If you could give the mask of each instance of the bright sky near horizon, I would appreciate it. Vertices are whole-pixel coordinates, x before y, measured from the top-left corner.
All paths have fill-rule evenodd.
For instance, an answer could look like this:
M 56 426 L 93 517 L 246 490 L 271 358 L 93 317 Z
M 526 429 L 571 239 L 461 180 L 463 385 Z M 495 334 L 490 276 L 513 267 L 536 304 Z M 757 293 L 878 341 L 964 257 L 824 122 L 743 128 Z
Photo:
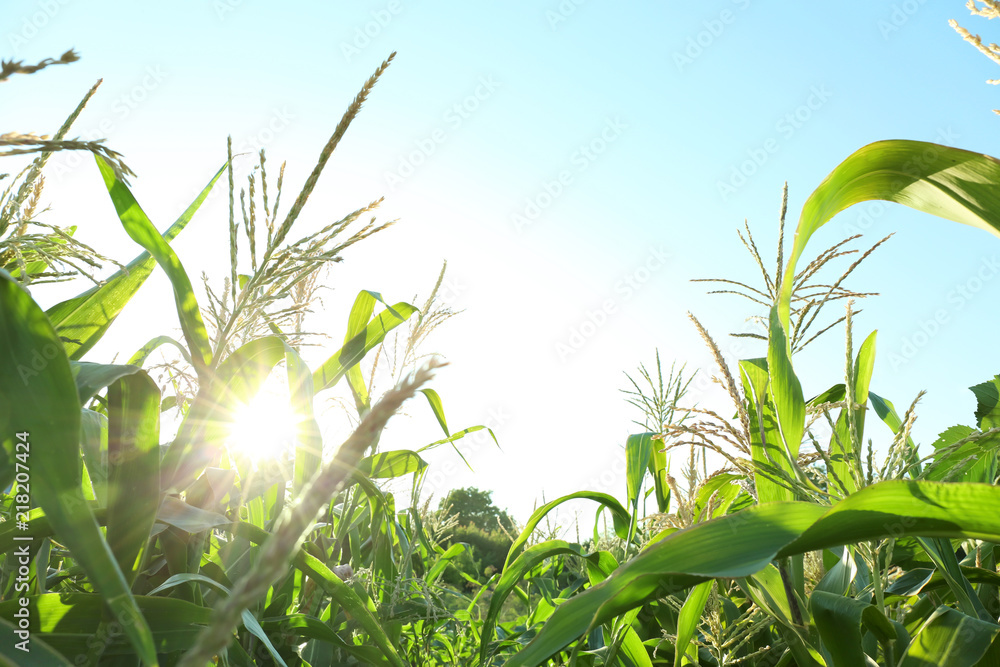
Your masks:
M 872 141 L 894 138 L 926 140 L 1000 156 L 1000 90 L 984 83 L 999 70 L 948 27 L 949 18 L 995 42 L 998 28 L 967 13 L 962 0 L 785 4 L 732 0 L 691 3 L 554 0 L 475 3 L 212 0 L 149 4 L 98 0 L 8 0 L 0 4 L 0 57 L 34 62 L 76 47 L 82 61 L 0 83 L 0 131 L 53 133 L 98 77 L 105 82 L 70 134 L 107 139 L 135 171 L 133 193 L 161 229 L 179 214 L 224 160 L 227 134 L 238 151 L 266 148 L 270 166 L 287 159 L 287 207 L 350 100 L 389 52 L 399 52 L 330 162 L 299 224 L 305 234 L 384 194 L 379 220 L 401 219 L 394 227 L 350 249 L 329 275 L 325 306 L 312 325 L 332 337 L 325 354 L 342 338 L 350 305 L 359 289 L 379 290 L 390 303 L 428 294 L 443 260 L 449 261 L 443 296 L 460 314 L 434 333 L 424 351 L 442 352 L 451 363 L 435 380 L 453 430 L 480 423 L 493 427 L 503 451 L 475 438 L 463 445 L 474 474 L 445 448 L 432 453 L 429 491 L 471 485 L 494 490 L 494 501 L 524 521 L 535 503 L 588 487 L 625 497 L 623 444 L 640 415 L 623 401 L 624 372 L 653 362 L 656 347 L 667 366 L 674 358 L 707 379 L 714 365 L 685 312 L 693 312 L 720 343 L 729 361 L 764 355 L 760 343 L 727 337 L 762 310 L 690 279 L 720 276 L 758 284 L 760 275 L 735 234 L 747 218 L 766 261 L 773 264 L 782 183 L 789 181 L 789 237 L 805 198 L 842 159 Z M 859 291 L 881 293 L 859 304 L 855 342 L 878 328 L 878 352 L 872 388 L 904 409 L 921 389 L 926 390 L 915 432 L 925 449 L 946 426 L 973 422 L 974 398 L 967 388 L 1000 372 L 1000 350 L 989 342 L 998 327 L 1000 241 L 985 233 L 893 205 L 873 203 L 846 210 L 819 232 L 806 251 L 809 257 L 851 233 L 864 232 L 858 249 L 897 232 L 848 282 Z M 123 262 L 139 252 L 122 231 L 90 158 L 61 154 L 51 160 L 44 222 L 79 225 L 78 237 Z M 166 280 L 157 273 L 89 359 L 104 362 L 178 326 Z M 192 278 L 206 270 L 218 285 L 228 272 L 226 196 L 222 185 L 174 245 Z M 843 330 L 840 326 L 795 359 L 808 397 L 843 379 Z M 439 437 L 427 406 L 415 403 L 390 428 L 382 446 L 414 449 Z M 703 380 L 688 398 L 728 414 L 733 407 Z M 44 307 L 82 289 L 84 285 L 34 290 Z M 883 449 L 890 432 L 871 421 L 868 433 Z M 315 349 L 306 358 L 313 366 L 326 357 Z M 592 508 L 582 505 L 581 523 L 591 522 Z M 245 157 L 236 171 L 247 174 L 253 159 Z

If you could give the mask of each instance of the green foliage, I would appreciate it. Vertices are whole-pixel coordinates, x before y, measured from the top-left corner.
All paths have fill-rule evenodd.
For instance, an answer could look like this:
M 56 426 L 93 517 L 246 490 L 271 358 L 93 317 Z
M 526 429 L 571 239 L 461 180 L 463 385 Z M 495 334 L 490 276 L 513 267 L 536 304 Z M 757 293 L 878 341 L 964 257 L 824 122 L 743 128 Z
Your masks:
M 492 491 L 486 491 L 471 487 L 451 490 L 448 495 L 439 502 L 439 510 L 457 517 L 459 526 L 473 526 L 485 532 L 491 532 L 500 527 L 507 531 L 514 531 L 514 522 L 508 514 L 495 506 L 492 501 Z
M 491 574 L 503 569 L 504 563 L 513 541 L 509 535 L 500 530 L 486 531 L 472 523 L 453 528 L 449 543 L 464 543 L 470 547 L 469 560 L 474 563 L 475 570 L 464 570 L 469 574 L 484 580 Z
M 199 298 L 171 242 L 188 224 L 225 169 L 233 202 L 232 156 L 172 226 L 160 233 L 135 201 L 116 153 L 97 144 L 62 140 L 92 90 L 52 140 L 36 141 L 40 155 L 0 197 L 0 509 L 8 519 L 0 523 L 0 661 L 13 664 L 328 665 L 646 665 L 984 666 L 1000 662 L 1000 461 L 1000 375 L 974 386 L 974 424 L 946 429 L 923 458 L 911 435 L 916 401 L 902 413 L 876 392 L 874 331 L 855 349 L 851 301 L 845 315 L 844 380 L 807 401 L 794 358 L 812 339 L 803 336 L 825 302 L 859 296 L 837 283 L 818 294 L 809 278 L 842 248 L 837 244 L 797 271 L 809 237 L 838 212 L 862 200 L 885 199 L 1000 234 L 1000 160 L 933 144 L 897 140 L 870 144 L 851 155 L 807 198 L 789 256 L 770 277 L 748 237 L 767 284 L 754 300 L 769 309 L 761 356 L 738 361 L 738 383 L 708 332 L 694 321 L 715 358 L 736 414 L 683 405 L 690 380 L 683 368 L 641 370 L 627 400 L 644 414 L 625 444 L 624 503 L 610 493 L 584 489 L 544 503 L 521 528 L 478 487 L 453 490 L 433 512 L 419 502 L 428 463 L 420 452 L 446 443 L 455 447 L 480 425 L 452 431 L 438 391 L 423 385 L 433 364 L 411 374 L 428 333 L 454 313 L 434 301 L 445 270 L 422 308 L 384 301 L 379 292 L 361 289 L 348 315 L 343 346 L 314 370 L 298 354 L 308 335 L 301 326 L 322 270 L 349 246 L 386 227 L 370 225 L 340 238 L 376 201 L 295 242 L 288 236 L 332 153 L 391 56 L 353 100 L 283 222 L 278 220 L 282 175 L 269 200 L 264 153 L 249 178 L 241 230 L 231 206 L 228 278 Z M 97 154 L 99 175 L 125 230 L 145 252 L 106 282 L 43 312 L 25 286 L 69 277 L 74 260 L 95 267 L 101 257 L 74 240 L 75 229 L 33 233 L 44 162 L 53 150 L 85 150 Z M 170 279 L 183 340 L 158 335 L 121 365 L 84 360 L 158 265 Z M 277 368 L 285 375 L 295 413 L 294 448 L 259 466 L 228 440 L 238 410 L 259 394 Z M 385 424 L 419 389 L 446 438 L 387 451 L 379 443 Z M 598 526 L 610 516 L 612 529 L 579 545 L 539 529 L 564 502 L 594 502 Z M 342 385 L 354 431 L 336 452 L 326 448 L 316 420 L 316 398 Z M 690 452 L 681 485 L 670 473 L 666 452 L 682 446 Z M 379 396 L 374 365 L 391 357 L 395 386 Z M 174 409 L 180 425 L 175 435 L 162 430 L 161 414 Z M 726 467 L 709 475 L 705 450 L 724 456 Z M 178 350 L 156 376 L 152 360 L 165 349 Z M 31 634 L 31 660 L 12 648 Z M 873 459 L 873 439 L 888 452 L 881 466 Z M 5 74 L 44 69 L 16 63 Z M 646 516 L 644 499 L 652 494 L 657 512 Z M 410 480 L 409 503 L 394 491 Z

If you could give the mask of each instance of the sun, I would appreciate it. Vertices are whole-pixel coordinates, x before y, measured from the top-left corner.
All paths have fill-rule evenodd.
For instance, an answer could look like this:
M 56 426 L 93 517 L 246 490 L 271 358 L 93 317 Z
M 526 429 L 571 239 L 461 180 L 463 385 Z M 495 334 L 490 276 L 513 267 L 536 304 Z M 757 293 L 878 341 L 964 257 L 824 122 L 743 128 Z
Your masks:
M 297 426 L 301 418 L 292 409 L 287 395 L 262 391 L 248 404 L 244 404 L 235 410 L 227 444 L 231 452 L 245 455 L 255 462 L 281 459 L 294 449 Z

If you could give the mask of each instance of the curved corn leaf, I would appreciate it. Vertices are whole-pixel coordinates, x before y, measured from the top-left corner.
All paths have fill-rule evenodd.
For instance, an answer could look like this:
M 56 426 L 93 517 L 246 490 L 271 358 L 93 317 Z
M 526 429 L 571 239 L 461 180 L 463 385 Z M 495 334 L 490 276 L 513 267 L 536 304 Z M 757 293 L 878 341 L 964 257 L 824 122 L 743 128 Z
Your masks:
M 430 585 L 438 579 L 452 561 L 467 550 L 467 545 L 463 543 L 454 543 L 444 553 L 440 555 L 425 577 L 425 581 Z
M 741 578 L 753 575 L 777 558 L 868 540 L 909 535 L 976 538 L 991 541 L 1000 541 L 1000 516 L 994 511 L 1000 502 L 1000 487 L 981 484 L 945 484 L 929 482 L 889 481 L 869 486 L 828 508 L 802 502 L 763 504 L 679 531 L 656 543 L 619 568 L 610 578 L 563 603 L 529 645 L 505 664 L 509 666 L 536 665 L 584 634 L 593 624 L 602 623 L 650 600 L 665 596 L 713 578 Z
M 805 202 L 788 259 L 778 301 L 779 318 L 784 330 L 788 330 L 791 292 L 797 262 L 812 234 L 841 211 L 857 203 L 873 200 L 883 200 L 902 204 L 920 211 L 979 228 L 1000 237 L 1000 161 L 990 156 L 931 143 L 905 140 L 889 140 L 872 143 L 853 153 L 831 172 Z
M 387 306 L 379 293 L 363 289 L 356 298 L 349 315 L 348 326 L 344 341 L 345 346 L 355 337 L 363 333 L 371 318 L 376 302 L 380 302 Z M 351 391 L 354 398 L 359 418 L 363 418 L 370 408 L 370 398 L 360 368 L 356 365 L 347 370 L 347 376 Z
M 451 436 L 445 416 L 442 400 L 436 391 L 428 388 L 419 390 L 424 394 L 438 422 L 446 436 Z
M 124 229 L 132 239 L 147 251 L 163 269 L 172 284 L 180 323 L 195 368 L 201 380 L 207 380 L 206 373 L 212 363 L 212 352 L 197 300 L 190 281 L 179 259 L 164 237 L 158 232 L 124 183 L 117 179 L 111 166 L 100 156 L 95 156 L 106 186 Z
M 529 518 L 521 532 L 512 544 L 505 561 L 504 570 L 516 559 L 539 523 L 553 509 L 565 502 L 577 499 L 583 499 L 592 500 L 611 510 L 615 532 L 621 539 L 627 539 L 631 518 L 629 513 L 618 500 L 607 494 L 594 491 L 580 491 L 560 497 L 535 510 Z
M 363 332 L 356 335 L 326 361 L 313 374 L 314 386 L 316 393 L 332 387 L 372 349 L 381 343 L 389 332 L 407 320 L 417 309 L 409 304 L 401 302 L 389 307 L 368 323 Z
M 596 554 L 586 553 L 580 545 L 558 540 L 549 540 L 526 549 L 511 562 L 505 565 L 491 598 L 489 609 L 481 630 L 480 657 L 480 665 L 487 665 L 487 655 L 497 621 L 505 601 L 528 571 L 541 562 L 551 557 L 568 554 L 580 557 L 589 561 L 597 558 Z
M 838 595 L 844 595 L 849 591 L 851 583 L 854 581 L 858 568 L 849 547 L 845 546 L 839 549 L 841 556 L 834 566 L 829 568 L 813 591 L 821 591 Z
M 916 633 L 899 663 L 899 667 L 975 667 L 986 653 L 1000 632 L 1000 626 L 971 617 L 949 607 L 943 606 L 937 608 Z
M 30 470 L 30 491 L 32 503 L 42 507 L 60 542 L 70 549 L 117 619 L 126 623 L 126 633 L 142 659 L 153 666 L 157 662 L 150 631 L 137 608 L 126 581 L 98 526 L 82 491 L 79 400 L 69 361 L 57 336 L 46 316 L 25 291 L 5 272 L 0 271 L 0 406 L 0 442 L 7 457 L 0 469 L 0 480 L 11 480 L 17 463 Z M 26 466 L 13 458 L 17 443 L 29 445 L 21 449 L 28 453 Z
M 394 450 L 386 452 L 381 452 L 360 460 L 357 467 L 359 473 L 369 478 L 380 479 L 387 479 L 399 477 L 425 469 L 428 465 L 417 453 L 409 450 Z
M 125 269 L 116 272 L 103 283 L 48 309 L 46 313 L 60 338 L 69 359 L 80 360 L 99 341 L 129 301 L 156 267 L 156 262 L 148 252 L 143 252 L 126 265 Z M 164 241 L 170 242 L 185 228 L 207 197 L 227 165 L 223 165 L 191 204 L 171 226 L 163 232 Z
M 127 363 L 132 365 L 141 367 L 152 352 L 159 347 L 165 344 L 170 344 L 177 348 L 184 360 L 189 363 L 193 363 L 187 350 L 183 345 L 173 338 L 168 336 L 157 336 L 149 341 L 132 356 Z
M 85 404 L 103 389 L 121 378 L 141 372 L 140 368 L 128 365 L 113 365 L 70 361 L 70 366 L 74 376 L 81 406 Z
M 159 507 L 156 516 L 156 521 L 173 527 L 188 533 L 194 534 L 210 530 L 214 528 L 228 526 L 231 520 L 215 512 L 210 512 L 188 504 L 173 496 L 165 495 Z

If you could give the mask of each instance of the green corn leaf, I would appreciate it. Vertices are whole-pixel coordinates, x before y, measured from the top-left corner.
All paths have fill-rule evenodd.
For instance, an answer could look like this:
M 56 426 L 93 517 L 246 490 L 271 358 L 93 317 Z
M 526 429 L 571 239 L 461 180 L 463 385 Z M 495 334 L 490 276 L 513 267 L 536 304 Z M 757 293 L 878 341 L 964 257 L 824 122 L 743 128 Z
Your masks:
M 694 637 L 713 585 L 713 581 L 706 581 L 691 588 L 678 616 L 675 649 L 674 667 L 681 667 L 685 664 L 698 664 L 697 655 L 697 647 L 692 645 L 691 641 Z M 689 658 L 689 661 L 685 661 L 685 657 Z
M 74 376 L 81 406 L 85 404 L 103 389 L 121 378 L 141 372 L 140 368 L 127 365 L 111 365 L 70 361 L 70 366 Z
M 369 322 L 363 331 L 355 336 L 325 362 L 314 373 L 314 386 L 317 393 L 333 386 L 371 350 L 380 344 L 389 332 L 407 320 L 417 309 L 409 304 L 401 302 L 389 307 Z
M 857 490 L 856 475 L 860 475 L 859 460 L 847 421 L 847 410 L 842 410 L 836 423 L 835 434 L 832 438 L 829 449 L 833 473 L 846 489 L 846 493 L 852 493 Z M 854 402 L 864 407 L 868 402 L 870 382 L 874 366 L 876 333 L 872 332 L 863 343 L 858 352 L 853 369 L 854 385 Z M 864 441 L 864 410 L 856 410 L 854 424 L 859 446 Z M 834 482 L 830 488 L 840 488 Z
M 421 389 L 420 392 L 424 394 L 438 422 L 447 437 L 451 436 L 445 416 L 442 400 L 436 391 L 432 389 Z
M 104 415 L 84 408 L 81 412 L 81 423 L 80 444 L 93 495 L 100 506 L 107 506 L 107 482 L 108 474 L 107 467 L 102 459 L 102 452 L 107 453 L 108 429 L 108 418 Z
M 480 658 L 480 665 L 486 665 L 490 642 L 504 602 L 528 572 L 542 561 L 561 555 L 568 554 L 591 560 L 597 558 L 596 554 L 585 553 L 580 545 L 558 540 L 551 540 L 531 546 L 505 565 L 490 601 L 490 606 L 481 631 Z
M 755 465 L 754 480 L 758 501 L 763 503 L 792 500 L 795 495 L 778 473 L 782 471 L 789 478 L 793 476 L 793 467 L 787 456 L 782 443 L 773 401 L 770 396 L 768 364 L 766 359 L 748 359 L 739 362 L 741 381 L 747 401 L 747 411 L 750 424 L 751 455 Z
M 967 615 L 988 621 L 992 620 L 992 615 L 986 610 L 972 586 L 963 574 L 955 552 L 949 540 L 941 538 L 929 538 L 917 537 L 917 541 L 923 548 L 945 580 L 957 600 L 962 611 Z
M 805 424 L 805 405 L 801 385 L 793 370 L 785 339 L 785 332 L 779 324 L 777 306 L 771 308 L 769 338 L 767 358 L 769 378 L 768 391 L 773 403 L 780 433 L 784 443 L 785 453 L 793 467 L 797 459 Z
M 845 595 L 849 590 L 851 584 L 854 580 L 857 573 L 857 566 L 850 548 L 845 546 L 839 549 L 840 557 L 834 566 L 829 569 L 816 586 L 814 590 L 840 595 Z
M 137 372 L 119 379 L 110 386 L 108 396 L 108 492 L 107 539 L 120 568 L 130 586 L 137 573 L 136 568 L 141 561 L 141 553 L 146 546 L 160 504 L 159 483 L 159 389 L 144 371 Z
M 292 565 L 311 578 L 347 612 L 357 621 L 368 635 L 370 641 L 376 645 L 393 667 L 406 667 L 398 654 L 385 630 L 355 591 L 338 577 L 320 560 L 300 549 L 293 558 Z M 233 525 L 235 534 L 260 545 L 271 535 L 263 530 L 244 522 Z
M 199 533 L 229 525 L 231 521 L 218 513 L 207 511 L 190 505 L 175 497 L 167 495 L 163 499 L 157 511 L 156 521 L 191 534 Z
M 358 472 L 367 477 L 375 479 L 390 479 L 421 471 L 427 467 L 427 463 L 415 452 L 408 450 L 392 450 L 394 451 L 383 452 L 361 459 L 357 466 Z
M 172 285 L 179 319 L 192 360 L 201 380 L 207 381 L 207 371 L 211 367 L 212 357 L 211 348 L 194 291 L 186 272 L 176 254 L 165 239 L 156 229 L 141 208 L 126 185 L 115 177 L 114 171 L 102 157 L 95 156 L 114 206 L 124 228 L 130 237 L 152 256 L 167 275 Z
M 1000 632 L 1000 626 L 971 617 L 948 607 L 942 606 L 937 608 L 916 633 L 899 663 L 899 667 L 924 667 L 930 665 L 937 667 L 974 667 L 987 652 Z
M 661 598 L 713 578 L 742 578 L 754 575 L 774 560 L 802 553 L 886 537 L 917 535 L 945 537 L 967 537 L 1000 542 L 1000 517 L 994 509 L 1000 502 L 1000 487 L 980 484 L 945 484 L 929 482 L 889 481 L 869 486 L 827 508 L 802 502 L 764 504 L 674 533 L 646 549 L 615 571 L 606 581 L 579 594 L 562 604 L 528 646 L 506 663 L 510 667 L 538 664 L 582 635 L 595 624 L 602 623 L 652 599 Z
M 654 446 L 653 450 L 649 463 L 649 472 L 654 481 L 654 491 L 657 503 L 657 512 L 665 514 L 669 512 L 669 508 L 671 492 L 667 479 L 669 468 L 667 458 L 667 454 L 662 446 Z
M 72 667 L 73 663 L 69 662 L 65 657 L 37 637 L 31 637 L 28 630 L 20 630 L 5 619 L 0 618 L 0 663 L 7 667 Z
M 168 336 L 157 336 L 148 342 L 141 348 L 129 359 L 128 364 L 141 367 L 152 352 L 159 347 L 165 344 L 173 345 L 180 352 L 183 359 L 188 363 L 192 363 L 190 356 L 186 348 L 180 343 L 173 338 Z
M 54 593 L 28 597 L 28 605 L 32 643 L 37 637 L 64 656 L 82 656 L 90 653 L 99 659 L 99 665 L 110 664 L 117 657 L 126 657 L 131 664 L 136 664 L 136 654 L 124 640 L 127 636 L 127 625 L 111 626 L 103 620 L 104 602 L 100 595 L 77 593 Z M 213 613 L 211 609 L 177 599 L 162 597 L 135 596 L 137 607 L 152 629 L 151 638 L 157 652 L 163 654 L 181 650 L 190 645 L 204 625 L 211 621 Z M 0 618 L 10 618 L 19 601 L 15 599 L 0 603 Z M 156 662 L 142 662 L 144 666 Z
M 227 596 L 231 595 L 231 590 L 222 584 L 204 575 L 193 573 L 183 573 L 169 577 L 163 584 L 150 591 L 150 595 L 185 583 L 194 582 L 204 584 L 217 591 Z M 275 663 L 284 667 L 288 667 L 257 620 L 249 610 L 243 610 L 241 617 L 245 628 L 253 635 L 258 638 L 268 651 Z
M 643 480 L 644 480 L 654 448 L 659 443 L 653 440 L 655 433 L 645 433 L 628 436 L 626 443 L 626 478 L 628 503 L 631 507 L 633 515 L 637 515 Z
M 890 140 L 872 143 L 856 151 L 830 173 L 804 204 L 786 267 L 778 302 L 778 315 L 783 329 L 788 330 L 791 293 L 798 260 L 812 234 L 839 212 L 857 203 L 874 200 L 883 200 L 902 204 L 920 211 L 979 228 L 1000 237 L 1000 191 L 995 185 L 1000 182 L 1000 161 L 986 155 L 930 143 L 905 140 Z
M 148 252 L 142 252 L 123 269 L 115 273 L 101 285 L 92 288 L 47 310 L 46 314 L 60 337 L 67 354 L 73 360 L 80 360 L 97 343 L 155 268 L 157 263 Z M 191 204 L 182 214 L 163 234 L 164 241 L 170 242 L 185 228 L 207 197 L 227 166 L 223 165 Z
M 891 622 L 873 605 L 854 599 L 823 591 L 815 591 L 810 598 L 810 610 L 823 643 L 823 648 L 830 658 L 829 667 L 857 667 L 868 664 L 866 655 L 862 647 L 862 628 L 868 629 L 882 642 L 894 641 L 897 633 Z
M 444 553 L 439 556 L 424 578 L 428 585 L 433 584 L 444 572 L 448 565 L 456 558 L 467 550 L 467 545 L 463 543 L 454 543 Z
M 548 513 L 563 503 L 571 500 L 580 499 L 592 500 L 607 508 L 611 511 L 616 534 L 623 539 L 627 539 L 631 518 L 629 512 L 622 506 L 618 500 L 608 494 L 592 491 L 581 491 L 560 497 L 535 510 L 529 518 L 521 532 L 514 541 L 509 551 L 504 566 L 505 570 L 518 556 L 539 523 Z
M 730 473 L 723 473 L 714 475 L 705 481 L 699 488 L 696 496 L 693 514 L 696 522 L 720 516 L 726 512 L 734 499 L 742 489 L 736 482 L 745 478 L 741 475 Z M 705 516 L 710 502 L 714 498 L 716 502 L 712 505 L 712 512 L 710 516 Z
M 387 306 L 379 293 L 363 289 L 356 298 L 349 316 L 348 325 L 344 341 L 345 346 L 355 337 L 363 333 L 371 318 L 376 302 L 380 302 Z M 359 366 L 355 365 L 348 369 L 346 374 L 351 391 L 354 398 L 359 418 L 363 418 L 370 409 L 370 398 Z
M 0 271 L 0 379 L 0 403 L 5 409 L 0 414 L 0 442 L 8 458 L 0 469 L 0 481 L 14 478 L 16 444 L 28 442 L 26 469 L 30 471 L 31 502 L 42 508 L 59 541 L 70 549 L 78 563 L 82 566 L 116 618 L 125 625 L 125 631 L 139 655 L 150 665 L 157 665 L 156 654 L 149 628 L 138 609 L 125 580 L 83 494 L 80 445 L 80 409 L 78 395 L 68 358 L 48 319 L 27 293 L 5 272 Z M 24 366 L 36 357 L 40 360 L 38 368 Z

